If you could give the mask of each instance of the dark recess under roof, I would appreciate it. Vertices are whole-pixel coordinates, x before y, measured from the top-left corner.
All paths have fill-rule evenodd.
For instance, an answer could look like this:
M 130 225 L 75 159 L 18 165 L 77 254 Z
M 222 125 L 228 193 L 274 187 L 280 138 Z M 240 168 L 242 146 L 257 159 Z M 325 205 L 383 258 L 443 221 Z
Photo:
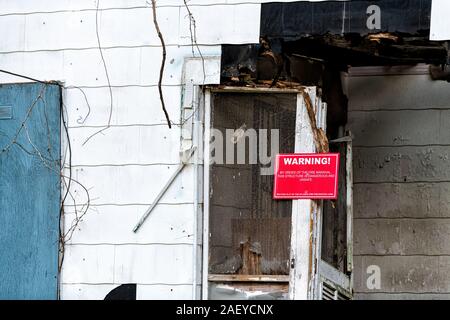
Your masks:
M 258 78 L 258 64 L 261 68 L 261 60 L 272 60 L 273 68 L 279 69 L 281 63 L 285 64 L 283 72 L 285 77 L 292 57 L 310 59 L 344 69 L 348 66 L 393 65 L 409 65 L 424 63 L 440 65 L 448 62 L 448 52 L 446 43 L 429 41 L 431 6 L 431 0 L 386 0 L 372 1 L 355 0 L 351 1 L 333 1 L 313 2 L 303 1 L 288 3 L 262 3 L 260 34 L 269 44 L 274 57 L 261 56 L 261 44 L 241 45 L 224 45 L 222 57 L 222 78 L 238 77 L 243 73 L 250 73 L 254 78 Z M 266 69 L 270 62 L 262 64 Z M 369 24 L 376 21 L 372 19 L 378 19 L 378 23 Z M 271 72 L 261 72 L 266 74 Z

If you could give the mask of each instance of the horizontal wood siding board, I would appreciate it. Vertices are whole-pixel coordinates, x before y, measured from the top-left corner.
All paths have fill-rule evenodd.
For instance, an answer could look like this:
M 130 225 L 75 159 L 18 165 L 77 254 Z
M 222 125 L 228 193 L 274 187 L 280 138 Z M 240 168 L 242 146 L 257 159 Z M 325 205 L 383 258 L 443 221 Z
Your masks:
M 137 245 L 131 244 L 127 245 L 68 245 L 62 272 L 64 276 L 62 284 L 124 284 L 128 283 L 149 284 L 191 285 L 192 281 L 192 245 L 183 244 L 168 246 L 155 244 L 151 245 Z
M 354 171 L 355 183 L 399 182 L 406 182 L 410 183 L 417 182 L 446 182 L 450 181 L 450 162 L 449 158 L 450 152 L 450 147 L 442 146 L 425 146 L 421 147 L 407 147 L 403 148 L 393 147 L 385 147 L 355 150 L 354 161 Z
M 387 300 L 385 299 L 392 300 L 450 300 L 450 293 L 417 293 L 411 292 L 409 293 L 357 293 L 353 296 L 355 300 Z
M 375 110 L 416 109 L 439 108 L 449 109 L 450 105 L 450 83 L 443 81 L 432 81 L 429 75 L 402 75 L 383 77 L 378 76 L 352 77 L 348 78 L 349 107 L 349 111 L 360 110 Z
M 365 184 L 363 183 L 354 185 L 354 208 L 355 218 L 390 218 L 394 219 L 405 218 L 450 218 L 450 183 L 403 183 L 385 183 Z M 389 201 L 378 201 L 378 199 L 389 199 Z
M 354 238 L 355 244 L 354 251 L 355 255 L 410 255 L 437 256 L 441 255 L 446 256 L 450 256 L 450 219 L 356 219 Z
M 355 267 L 355 291 L 363 293 L 397 293 L 409 292 L 420 293 L 446 293 L 450 292 L 450 282 L 448 277 L 450 264 L 450 257 L 444 257 L 410 256 L 406 257 L 400 256 L 354 256 Z M 367 272 L 367 268 L 374 265 L 379 266 L 381 274 L 381 285 L 380 289 L 369 289 L 367 285 L 367 280 L 370 274 Z
M 440 110 L 432 109 L 430 110 L 418 110 L 358 112 L 350 112 L 349 116 L 348 125 L 352 128 L 352 132 L 355 138 L 354 143 L 354 147 L 399 146 L 409 146 L 446 145 L 450 148 L 450 110 Z
M 164 244 L 168 245 L 187 244 L 193 244 L 193 204 L 177 204 L 171 205 L 165 204 L 161 204 L 156 207 L 143 226 L 141 232 L 135 233 L 131 231 L 144 213 L 148 209 L 149 205 L 125 206 L 92 206 L 79 224 L 72 237 L 69 244 L 114 244 L 118 245 L 125 244 Z M 66 207 L 66 213 L 65 217 L 66 231 L 76 220 L 75 211 L 75 207 Z

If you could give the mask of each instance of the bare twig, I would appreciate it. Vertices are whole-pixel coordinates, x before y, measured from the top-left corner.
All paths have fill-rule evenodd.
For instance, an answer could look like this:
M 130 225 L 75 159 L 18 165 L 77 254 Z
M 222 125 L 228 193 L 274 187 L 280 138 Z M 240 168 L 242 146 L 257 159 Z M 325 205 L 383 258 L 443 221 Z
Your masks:
M 112 117 L 113 111 L 113 96 L 110 78 L 109 75 L 108 70 L 101 45 L 101 43 L 99 33 L 98 17 L 100 0 L 97 0 L 96 15 L 95 14 L 96 30 L 96 35 L 97 39 L 98 47 L 103 65 L 108 84 L 110 100 L 110 108 L 108 122 L 106 126 L 102 129 L 94 133 L 93 135 L 89 136 L 83 144 L 83 146 L 90 140 L 97 135 L 104 132 L 106 130 L 110 128 L 111 124 Z
M 66 243 L 71 240 L 76 229 L 83 218 L 89 211 L 91 199 L 89 191 L 82 183 L 72 178 L 72 150 L 68 128 L 68 126 L 64 118 L 65 105 L 62 103 L 62 107 L 63 109 L 61 113 L 62 117 L 62 122 L 66 135 L 68 150 L 68 165 L 69 171 L 68 176 L 63 174 L 62 172 L 65 166 L 65 159 L 61 166 L 61 170 L 60 174 L 66 189 L 65 193 L 61 202 L 60 215 L 60 258 L 59 269 L 61 270 L 64 261 L 65 249 Z M 71 225 L 68 230 L 64 230 L 63 217 L 65 213 L 64 208 L 66 200 L 69 195 L 74 202 L 75 218 L 71 223 Z M 77 207 L 76 200 L 70 191 L 72 184 L 72 182 L 80 186 L 86 194 L 87 200 L 80 210 Z M 80 216 L 77 212 L 81 212 Z
M 169 129 L 170 128 L 172 127 L 169 115 L 166 108 L 162 89 L 162 83 L 163 79 L 167 53 L 164 39 L 158 24 L 156 10 L 156 1 L 152 0 L 153 22 L 162 46 L 162 59 L 159 79 L 158 84 L 159 93 L 163 111 L 165 115 Z
M 66 89 L 76 89 L 81 92 L 86 103 L 88 110 L 87 114 L 83 117 L 80 116 L 78 120 L 77 118 L 77 123 L 80 124 L 84 124 L 89 116 L 90 116 L 91 111 L 91 107 L 88 99 L 86 94 L 83 89 L 77 86 L 72 85 L 72 86 L 63 87 Z M 112 99 L 112 90 L 110 93 L 111 101 Z M 112 109 L 112 105 L 110 109 L 111 111 Z
M 82 220 L 82 219 L 89 211 L 91 199 L 88 189 L 80 182 L 73 178 L 72 171 L 72 150 L 68 126 L 65 118 L 66 110 L 64 102 L 62 100 L 61 107 L 61 120 L 67 141 L 67 149 L 64 153 L 64 158 L 61 162 L 58 174 L 60 175 L 62 182 L 65 188 L 64 194 L 61 200 L 59 225 L 60 231 L 59 239 L 60 247 L 60 256 L 58 268 L 60 272 L 64 261 L 66 243 L 71 240 L 74 233 L 77 227 Z M 75 217 L 70 226 L 66 231 L 65 229 L 64 221 L 65 211 L 64 210 L 68 196 L 72 199 L 75 211 Z M 79 185 L 86 194 L 87 199 L 85 204 L 83 204 L 81 209 L 78 209 L 75 197 L 74 196 L 71 191 L 72 183 Z M 68 175 L 63 174 L 63 170 L 68 167 Z M 29 142 L 33 147 L 34 145 L 29 138 Z M 35 149 L 35 153 L 39 153 L 39 151 Z M 66 158 L 67 160 L 68 164 L 66 167 Z M 79 90 L 84 94 L 80 87 Z M 77 215 L 80 211 L 81 215 Z
M 194 47 L 195 46 L 202 61 L 203 75 L 203 84 L 205 84 L 206 78 L 206 73 L 205 60 L 198 44 L 197 39 L 197 30 L 196 21 L 192 13 L 188 4 L 188 0 L 183 0 L 186 9 L 188 13 L 190 24 L 189 28 L 190 32 L 192 51 L 193 56 L 195 56 Z
M 71 172 L 69 177 L 59 172 L 54 167 L 51 162 L 49 163 L 43 156 L 41 152 L 36 145 L 32 140 L 27 127 L 25 123 L 23 126 L 28 142 L 32 147 L 40 160 L 45 167 L 51 171 L 56 173 L 64 179 L 68 179 L 69 183 L 74 182 L 80 186 L 84 191 L 86 193 L 87 199 L 81 210 L 82 214 L 78 217 L 78 212 L 76 212 L 76 217 L 68 231 L 62 236 L 63 243 L 69 242 L 78 224 L 87 213 L 89 209 L 90 205 L 90 197 L 89 190 L 81 183 L 73 178 Z M 68 188 L 64 197 L 65 200 L 67 196 L 70 192 L 70 186 L 71 185 L 67 184 Z M 65 205 L 63 200 L 62 205 Z M 71 197 L 75 200 L 71 194 Z
M 22 122 L 20 126 L 11 140 L 10 143 L 3 147 L 1 153 L 4 153 L 8 151 L 12 146 L 13 145 L 17 143 L 17 140 L 21 132 L 24 128 L 26 122 L 27 122 L 31 115 L 34 108 L 39 100 L 41 100 L 46 89 L 46 85 L 43 85 L 38 95 L 34 101 L 32 103 L 28 109 L 25 117 Z

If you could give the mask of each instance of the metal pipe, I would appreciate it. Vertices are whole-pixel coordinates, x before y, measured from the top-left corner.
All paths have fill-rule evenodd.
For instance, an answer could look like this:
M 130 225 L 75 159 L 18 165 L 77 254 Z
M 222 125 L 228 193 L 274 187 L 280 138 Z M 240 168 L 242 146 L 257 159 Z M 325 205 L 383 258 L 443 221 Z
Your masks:
M 203 227 L 202 258 L 202 300 L 208 300 L 208 274 L 209 252 L 209 201 L 210 193 L 209 195 L 210 172 L 210 150 L 211 128 L 211 94 L 209 90 L 206 90 L 204 98 L 204 124 L 203 165 Z
M 195 147 L 190 150 L 190 151 L 188 156 L 185 161 L 180 164 L 177 169 L 166 184 L 161 191 L 157 196 L 155 200 L 150 207 L 142 217 L 135 227 L 134 226 L 133 232 L 136 233 L 140 228 L 148 217 L 159 202 L 162 197 L 167 191 L 181 171 L 183 170 L 189 160 L 192 156 L 196 149 Z
M 199 201 L 199 191 L 198 184 L 200 183 L 199 174 L 199 155 L 198 151 L 193 160 L 194 178 L 194 205 L 193 238 L 193 261 L 192 296 L 193 300 L 197 300 L 197 271 L 198 262 L 197 264 L 198 252 L 198 223 Z M 199 89 L 196 87 L 194 87 L 193 94 L 194 115 L 193 124 L 193 147 L 200 151 L 199 144 L 200 135 L 199 128 L 199 109 L 200 105 L 199 100 Z

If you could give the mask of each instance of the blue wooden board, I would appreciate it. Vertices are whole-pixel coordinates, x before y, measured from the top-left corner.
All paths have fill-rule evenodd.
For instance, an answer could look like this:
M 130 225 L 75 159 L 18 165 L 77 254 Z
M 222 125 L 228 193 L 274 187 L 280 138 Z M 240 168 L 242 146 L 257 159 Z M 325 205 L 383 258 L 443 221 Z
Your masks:
M 59 218 L 60 206 L 60 105 L 61 101 L 60 88 L 56 85 L 48 85 L 37 83 L 30 84 L 16 84 L 0 85 L 0 106 L 7 106 L 12 109 L 11 116 L 0 119 L 0 299 L 57 299 L 58 281 Z M 10 144 L 23 123 L 25 123 L 17 138 L 17 144 Z M 36 100 L 41 93 L 43 99 Z

